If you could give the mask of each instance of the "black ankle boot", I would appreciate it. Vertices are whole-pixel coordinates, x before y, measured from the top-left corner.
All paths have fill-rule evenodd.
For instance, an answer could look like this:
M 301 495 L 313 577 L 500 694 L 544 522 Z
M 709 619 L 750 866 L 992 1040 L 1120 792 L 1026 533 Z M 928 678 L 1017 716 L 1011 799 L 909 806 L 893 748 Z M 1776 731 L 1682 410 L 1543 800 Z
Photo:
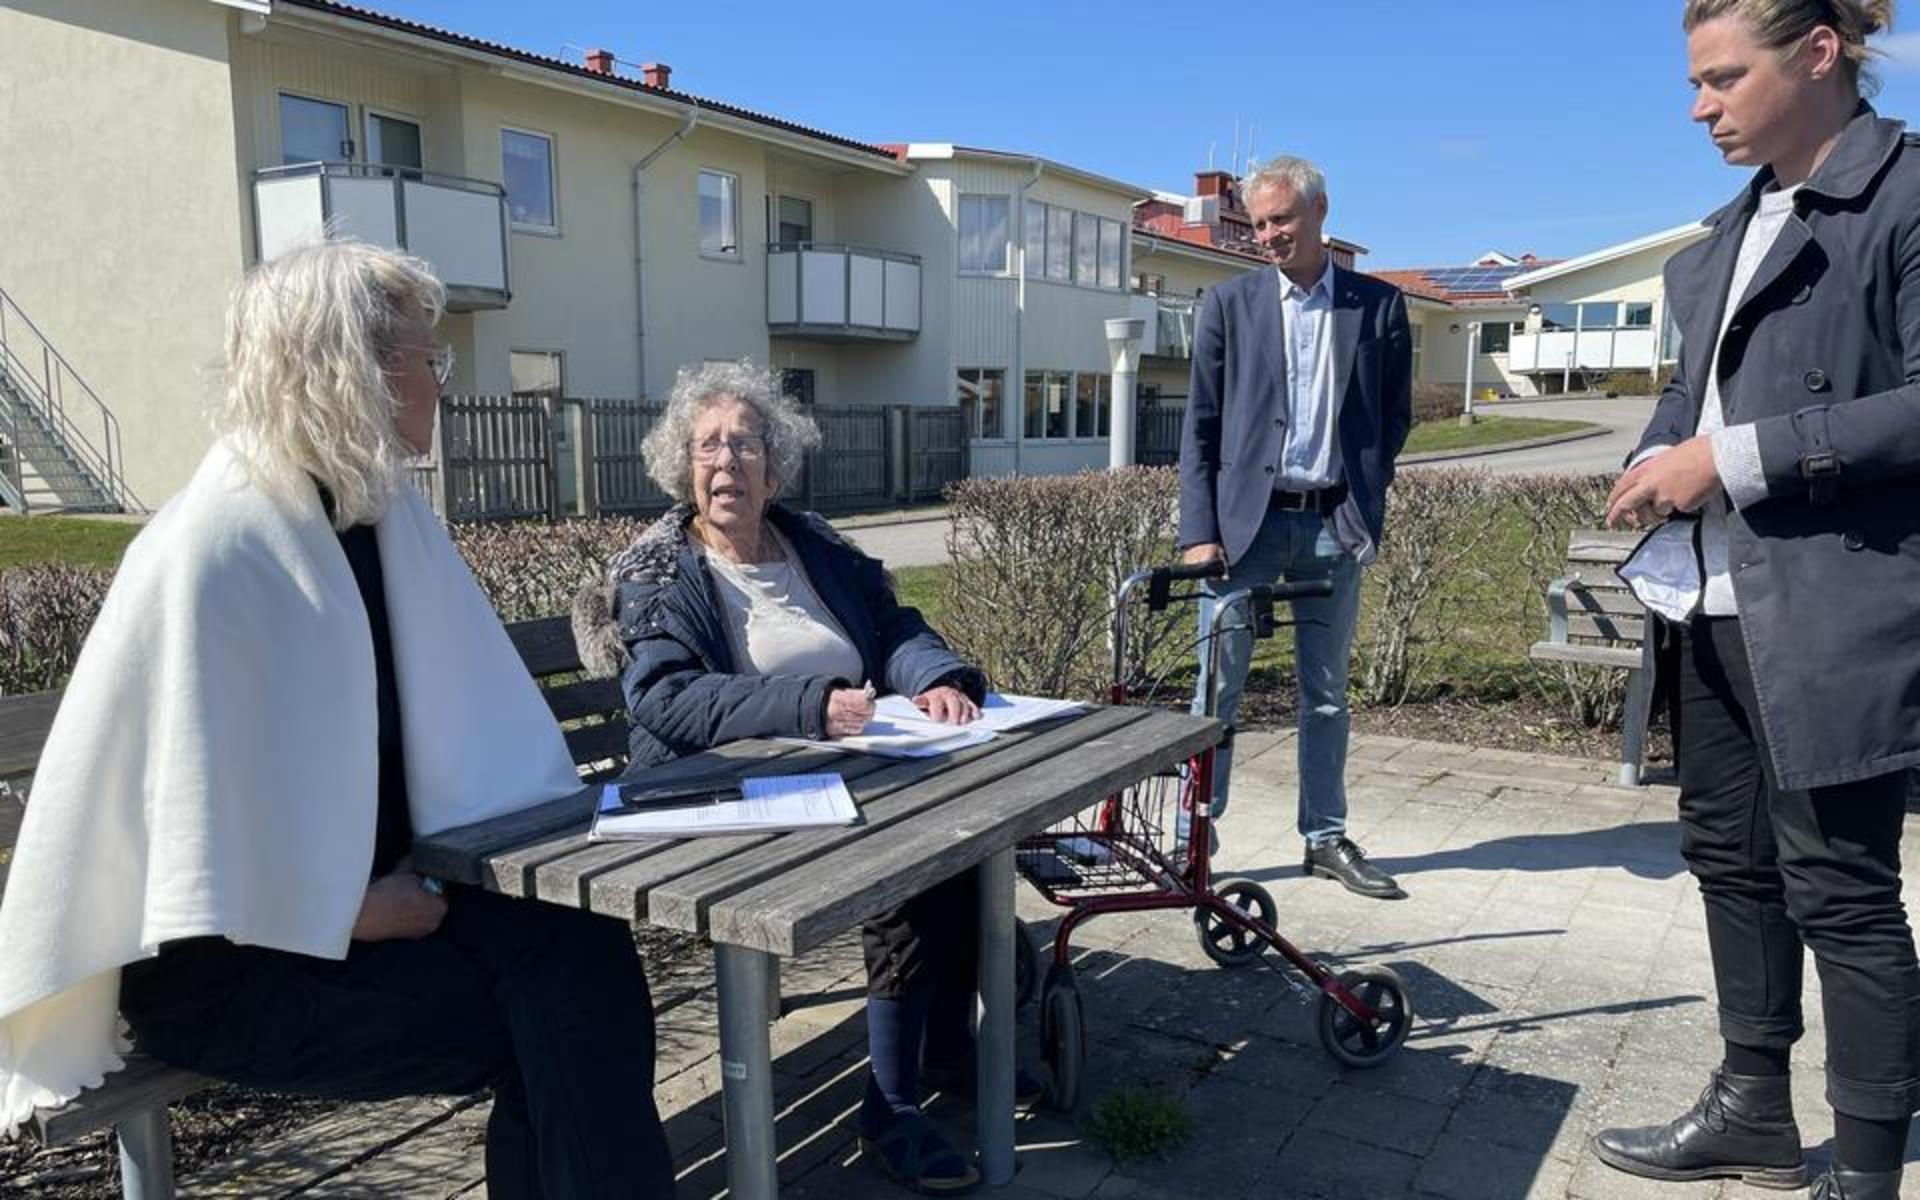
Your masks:
M 1604 1129 L 1591 1139 L 1596 1157 L 1611 1167 L 1640 1177 L 1673 1181 L 1734 1177 L 1758 1187 L 1785 1189 L 1806 1187 L 1807 1176 L 1791 1105 L 1788 1076 L 1740 1076 L 1717 1069 L 1695 1106 L 1664 1126 Z
M 1902 1169 L 1883 1172 L 1867 1172 L 1850 1170 L 1836 1165 L 1814 1182 L 1810 1200 L 1900 1200 Z

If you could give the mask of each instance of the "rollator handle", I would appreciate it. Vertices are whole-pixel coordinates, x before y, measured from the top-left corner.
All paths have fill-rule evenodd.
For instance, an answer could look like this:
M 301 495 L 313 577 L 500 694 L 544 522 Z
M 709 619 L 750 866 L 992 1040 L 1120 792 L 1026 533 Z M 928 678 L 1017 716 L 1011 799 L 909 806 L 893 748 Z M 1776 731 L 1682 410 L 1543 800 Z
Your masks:
M 1321 579 L 1286 582 L 1272 585 L 1268 590 L 1273 601 L 1289 601 L 1297 599 L 1330 597 L 1333 593 L 1334 587 L 1332 580 Z
M 1193 564 L 1170 564 L 1152 569 L 1149 575 L 1148 604 L 1150 611 L 1161 612 L 1171 601 L 1171 583 L 1224 577 L 1227 572 L 1227 565 L 1223 559 L 1214 559 Z

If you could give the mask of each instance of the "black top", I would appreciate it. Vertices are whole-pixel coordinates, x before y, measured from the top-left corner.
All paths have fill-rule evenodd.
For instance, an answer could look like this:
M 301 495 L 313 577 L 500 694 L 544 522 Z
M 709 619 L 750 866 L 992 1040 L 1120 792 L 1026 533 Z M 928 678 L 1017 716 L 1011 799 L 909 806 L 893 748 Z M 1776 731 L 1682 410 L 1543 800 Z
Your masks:
M 413 839 L 405 776 L 400 705 L 392 652 L 382 566 L 373 525 L 355 525 L 338 535 L 367 611 L 375 662 L 378 720 L 378 809 L 372 877 L 385 875 L 410 851 Z

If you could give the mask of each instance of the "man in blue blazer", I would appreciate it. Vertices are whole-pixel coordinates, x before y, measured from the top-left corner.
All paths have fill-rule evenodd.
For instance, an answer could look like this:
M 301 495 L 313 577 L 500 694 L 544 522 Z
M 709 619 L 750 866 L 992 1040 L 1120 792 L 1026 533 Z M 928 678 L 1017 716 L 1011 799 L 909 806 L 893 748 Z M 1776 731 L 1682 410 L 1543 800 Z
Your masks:
M 1334 265 L 1321 237 L 1328 206 L 1323 174 L 1306 160 L 1282 157 L 1251 172 L 1241 185 L 1256 239 L 1272 266 L 1222 283 L 1207 295 L 1197 322 L 1190 392 L 1182 430 L 1179 540 L 1187 563 L 1225 559 L 1230 574 L 1208 587 L 1214 595 L 1280 580 L 1330 579 L 1333 594 L 1293 602 L 1300 699 L 1298 814 L 1307 874 L 1335 879 L 1359 894 L 1384 899 L 1405 895 L 1347 835 L 1344 773 L 1349 731 L 1348 666 L 1360 595 L 1360 569 L 1376 556 L 1395 461 L 1411 426 L 1412 355 L 1404 298 L 1395 287 Z M 1253 641 L 1244 612 L 1222 614 L 1220 679 L 1207 679 L 1205 648 L 1195 710 L 1204 712 L 1207 689 L 1218 686 L 1216 715 L 1231 727 L 1244 689 Z M 1216 756 L 1215 816 L 1226 808 L 1231 742 Z

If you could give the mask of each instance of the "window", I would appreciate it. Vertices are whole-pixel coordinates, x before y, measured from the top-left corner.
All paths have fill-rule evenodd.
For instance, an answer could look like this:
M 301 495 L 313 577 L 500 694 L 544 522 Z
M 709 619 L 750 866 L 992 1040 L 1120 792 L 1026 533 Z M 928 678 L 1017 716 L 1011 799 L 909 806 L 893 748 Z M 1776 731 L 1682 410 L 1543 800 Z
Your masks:
M 1508 321 L 1491 321 L 1481 324 L 1479 352 L 1483 354 L 1504 354 L 1509 352 L 1511 327 Z
M 972 438 L 995 438 L 1003 436 L 1003 413 L 1005 373 L 1002 369 L 962 368 L 958 372 L 958 401 L 963 413 L 965 436 Z
M 1414 323 L 1409 325 L 1411 371 L 1412 377 L 1416 382 L 1419 378 L 1424 328 L 1423 324 Z
M 811 406 L 815 401 L 815 391 L 816 371 L 811 368 L 783 368 L 780 372 L 782 395 L 793 399 L 802 406 Z
M 1078 374 L 1075 380 L 1075 395 L 1073 436 L 1084 438 L 1109 436 L 1111 431 L 1111 385 L 1109 376 L 1087 372 Z
M 1068 401 L 1072 378 L 1071 373 L 1052 371 L 1028 371 L 1025 382 L 1025 436 L 1030 439 L 1058 439 L 1068 437 L 1071 411 Z
M 1046 245 L 1045 278 L 1069 283 L 1072 278 L 1072 260 L 1074 215 L 1071 210 L 1054 206 L 1046 206 Z
M 737 257 L 739 253 L 737 201 L 738 181 L 735 175 L 702 169 L 698 174 L 698 203 L 700 230 L 699 251 L 705 255 Z
M 557 232 L 552 139 L 545 134 L 502 128 L 503 173 L 511 223 L 518 227 Z
M 782 244 L 806 243 L 814 241 L 813 206 L 809 199 L 787 196 L 779 196 L 775 205 L 776 224 L 773 233 L 775 242 Z
M 511 391 L 516 395 L 536 395 L 558 398 L 563 394 L 562 353 L 555 351 L 532 351 L 512 350 L 510 354 L 510 375 Z
M 1098 286 L 1116 290 L 1120 287 L 1123 250 L 1122 225 L 1117 221 L 1102 219 L 1099 224 Z
M 1130 277 L 1130 286 L 1133 293 L 1155 296 L 1161 295 L 1165 287 L 1165 279 L 1163 275 L 1155 274 L 1135 274 Z
M 1087 214 L 1075 214 L 1074 231 L 1074 280 L 1077 285 L 1092 287 L 1098 283 L 1099 223 L 1098 219 Z
M 1578 318 L 1578 305 L 1556 303 L 1542 305 L 1541 318 L 1541 328 L 1545 331 L 1574 329 Z
M 1007 196 L 987 195 L 961 195 L 959 199 L 959 227 L 960 235 L 959 268 L 962 272 L 1004 274 L 1008 269 L 1009 223 L 1009 200 Z
M 1045 276 L 1047 205 L 1035 202 L 1028 202 L 1025 207 L 1025 240 L 1024 273 L 1026 278 L 1037 279 Z
M 422 142 L 420 126 L 416 122 L 370 111 L 366 116 L 367 132 L 367 161 L 374 164 L 417 171 L 424 167 Z
M 1618 319 L 1619 303 L 1612 301 L 1586 303 L 1580 304 L 1581 320 L 1580 327 L 1584 330 L 1605 329 L 1614 328 Z
M 1627 302 L 1623 306 L 1625 312 L 1620 324 L 1625 328 L 1653 328 L 1653 306 L 1651 302 Z
M 279 98 L 282 164 L 351 160 L 354 156 L 354 145 L 351 139 L 349 110 L 345 105 L 283 94 Z

